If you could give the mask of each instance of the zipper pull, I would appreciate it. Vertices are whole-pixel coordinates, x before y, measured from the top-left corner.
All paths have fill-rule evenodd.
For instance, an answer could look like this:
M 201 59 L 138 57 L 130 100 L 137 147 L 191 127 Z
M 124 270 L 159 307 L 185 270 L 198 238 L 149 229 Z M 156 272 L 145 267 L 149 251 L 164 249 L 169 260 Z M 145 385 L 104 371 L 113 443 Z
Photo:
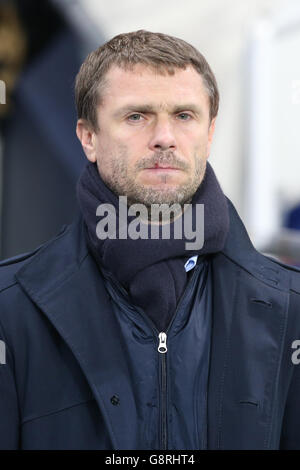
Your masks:
M 162 332 L 160 332 L 159 335 L 159 341 L 158 352 L 162 353 L 166 353 L 167 351 L 167 345 L 166 343 L 167 337 L 166 333 Z

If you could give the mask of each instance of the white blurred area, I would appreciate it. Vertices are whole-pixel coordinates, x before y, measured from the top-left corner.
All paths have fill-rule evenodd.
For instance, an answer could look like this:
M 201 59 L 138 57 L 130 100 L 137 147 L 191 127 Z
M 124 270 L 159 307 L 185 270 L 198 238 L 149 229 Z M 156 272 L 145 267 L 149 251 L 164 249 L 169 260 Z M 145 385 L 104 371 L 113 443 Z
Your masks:
M 189 0 L 182 2 L 171 0 L 112 0 L 105 2 L 94 0 L 64 1 L 64 5 L 69 11 L 69 15 L 89 39 L 89 48 L 97 48 L 98 27 L 102 37 L 107 40 L 120 33 L 143 29 L 170 34 L 181 38 L 193 44 L 206 58 L 215 73 L 219 87 L 221 99 L 215 134 L 210 156 L 210 160 L 225 193 L 233 202 L 243 220 L 256 247 L 268 251 L 268 247 L 277 243 L 284 210 L 300 202 L 300 146 L 298 137 L 300 126 L 300 0 L 201 0 Z M 299 251 L 298 235 L 292 240 Z

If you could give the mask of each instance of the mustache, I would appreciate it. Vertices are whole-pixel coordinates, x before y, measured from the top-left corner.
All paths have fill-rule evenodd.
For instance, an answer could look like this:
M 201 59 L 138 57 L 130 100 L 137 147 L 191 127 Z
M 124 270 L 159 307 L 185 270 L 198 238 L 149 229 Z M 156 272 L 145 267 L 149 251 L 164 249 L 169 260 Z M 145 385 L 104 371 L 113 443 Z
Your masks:
M 170 166 L 175 167 L 182 170 L 186 170 L 189 168 L 189 164 L 178 157 L 172 152 L 160 152 L 154 154 L 139 161 L 136 165 L 136 169 L 139 170 L 155 166 L 156 164 L 161 165 L 166 165 Z

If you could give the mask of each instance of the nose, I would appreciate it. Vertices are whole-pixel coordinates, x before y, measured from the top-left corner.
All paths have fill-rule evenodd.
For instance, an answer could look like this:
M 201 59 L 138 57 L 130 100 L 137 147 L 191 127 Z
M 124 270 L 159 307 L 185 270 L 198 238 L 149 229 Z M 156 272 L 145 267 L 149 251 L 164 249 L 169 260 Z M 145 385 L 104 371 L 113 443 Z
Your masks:
M 170 123 L 166 120 L 157 122 L 153 130 L 149 143 L 149 147 L 152 151 L 156 151 L 160 150 L 163 151 L 171 149 L 172 150 L 176 150 L 176 142 L 173 129 Z

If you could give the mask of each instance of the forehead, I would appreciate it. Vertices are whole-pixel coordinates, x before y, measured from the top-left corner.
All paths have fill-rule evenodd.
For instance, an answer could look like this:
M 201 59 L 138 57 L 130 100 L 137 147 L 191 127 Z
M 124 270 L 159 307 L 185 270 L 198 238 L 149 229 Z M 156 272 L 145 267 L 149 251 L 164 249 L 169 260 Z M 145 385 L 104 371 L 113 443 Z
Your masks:
M 101 95 L 102 99 L 102 105 L 117 107 L 126 104 L 127 102 L 148 101 L 173 105 L 185 102 L 199 104 L 203 106 L 209 107 L 209 97 L 201 76 L 192 66 L 188 66 L 184 69 L 174 68 L 174 75 L 169 75 L 167 71 L 162 74 L 148 66 L 141 64 L 136 64 L 132 69 L 126 70 L 115 65 L 110 68 L 106 75 L 105 79 L 106 85 Z

